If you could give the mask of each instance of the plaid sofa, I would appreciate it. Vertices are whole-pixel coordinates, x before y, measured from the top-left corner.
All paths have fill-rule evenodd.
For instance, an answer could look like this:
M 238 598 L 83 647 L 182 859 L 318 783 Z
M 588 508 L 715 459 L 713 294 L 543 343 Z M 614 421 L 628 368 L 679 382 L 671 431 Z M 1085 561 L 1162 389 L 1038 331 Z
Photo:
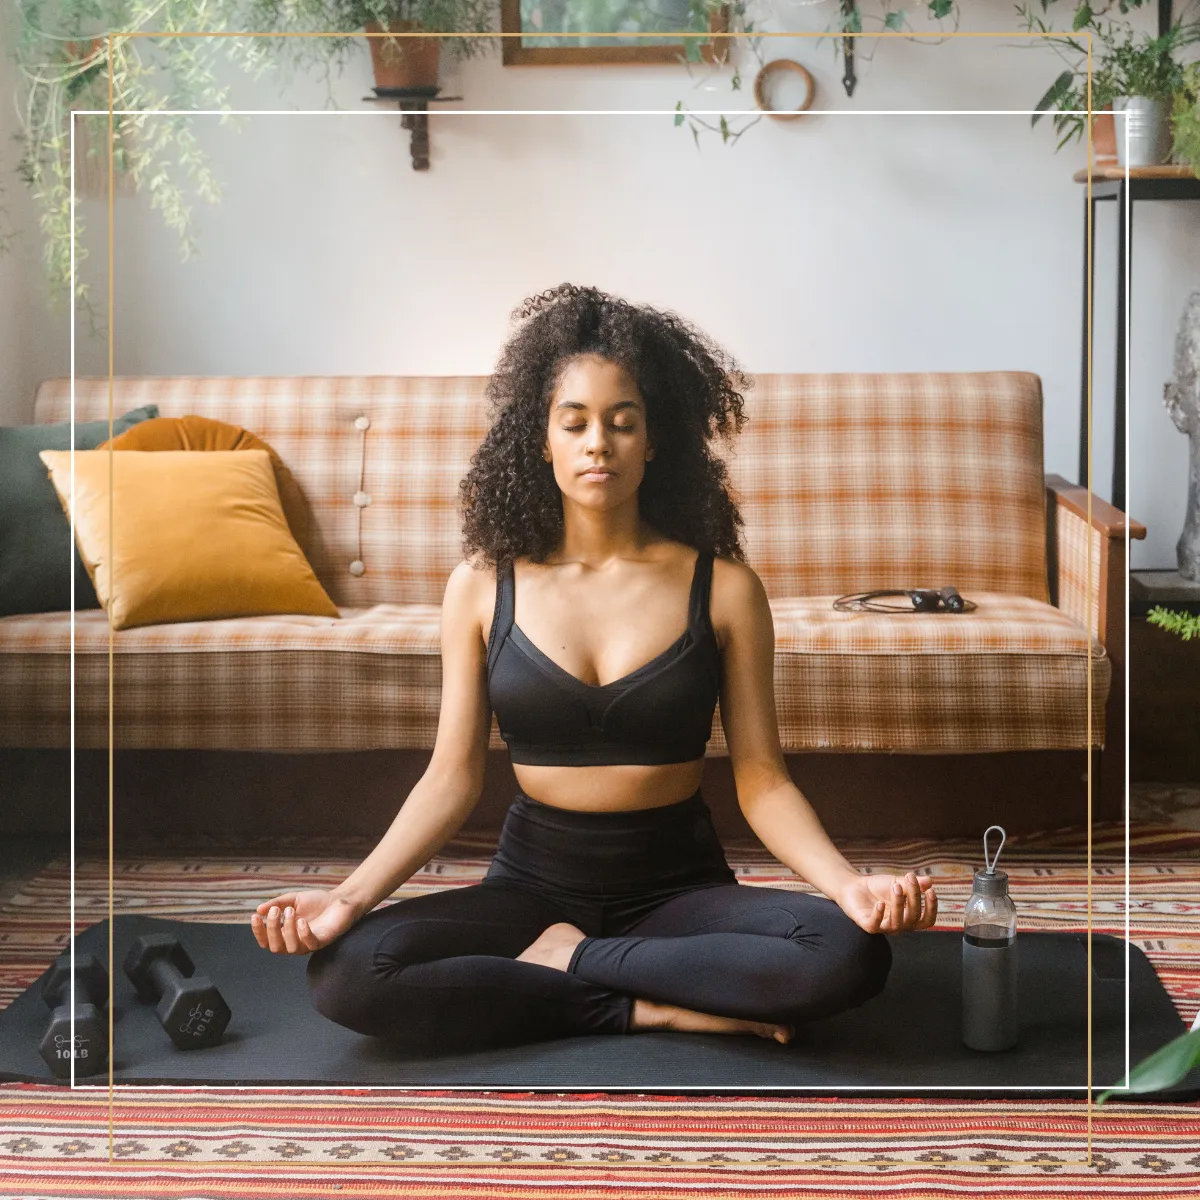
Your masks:
M 1041 384 L 1028 372 L 757 376 L 746 398 L 749 422 L 727 459 L 745 521 L 747 555 L 771 598 L 776 633 L 775 686 L 781 740 L 786 751 L 832 750 L 943 753 L 1082 748 L 1091 745 L 1102 745 L 1114 663 L 1124 658 L 1111 603 L 1122 517 L 1096 501 L 1090 526 L 1086 494 L 1043 472 Z M 194 413 L 240 424 L 262 435 L 282 455 L 312 508 L 305 552 L 342 613 L 341 620 L 282 616 L 166 625 L 116 632 L 112 645 L 113 744 L 119 749 L 335 750 L 432 747 L 440 703 L 439 606 L 446 579 L 461 555 L 456 489 L 487 426 L 484 377 L 124 378 L 114 381 L 114 412 L 153 402 L 167 416 Z M 70 744 L 72 704 L 77 747 L 108 746 L 109 630 L 103 612 L 26 615 L 0 619 L 0 746 L 59 747 Z M 979 605 L 974 613 L 894 616 L 834 612 L 831 600 L 853 590 L 950 584 Z M 52 378 L 37 391 L 35 420 L 48 423 L 70 418 L 70 380 Z M 76 379 L 76 419 L 102 419 L 110 411 L 107 379 Z M 709 754 L 728 754 L 717 711 Z M 490 748 L 504 749 L 493 720 Z

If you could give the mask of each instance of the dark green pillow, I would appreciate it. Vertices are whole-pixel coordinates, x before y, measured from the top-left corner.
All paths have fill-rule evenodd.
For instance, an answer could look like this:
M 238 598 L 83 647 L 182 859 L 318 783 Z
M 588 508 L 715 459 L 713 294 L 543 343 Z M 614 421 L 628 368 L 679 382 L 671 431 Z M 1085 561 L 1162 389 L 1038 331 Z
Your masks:
M 98 608 L 98 599 L 78 552 L 70 546 L 70 525 L 38 451 L 72 449 L 70 423 L 0 428 L 0 616 L 67 610 L 71 608 L 69 554 L 74 554 L 75 609 Z M 109 438 L 108 421 L 95 421 L 75 424 L 74 450 L 92 450 Z M 114 436 L 140 422 L 158 416 L 157 405 L 145 405 L 114 419 Z

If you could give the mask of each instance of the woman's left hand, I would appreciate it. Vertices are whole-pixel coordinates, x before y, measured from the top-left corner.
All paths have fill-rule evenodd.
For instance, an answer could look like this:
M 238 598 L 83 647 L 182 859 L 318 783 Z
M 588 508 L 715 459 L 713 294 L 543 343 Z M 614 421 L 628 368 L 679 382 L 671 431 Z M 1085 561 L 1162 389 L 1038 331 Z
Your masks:
M 930 928 L 936 919 L 938 902 L 932 879 L 911 871 L 901 876 L 886 874 L 859 875 L 846 885 L 837 901 L 842 910 L 862 928 L 870 933 L 891 933 Z

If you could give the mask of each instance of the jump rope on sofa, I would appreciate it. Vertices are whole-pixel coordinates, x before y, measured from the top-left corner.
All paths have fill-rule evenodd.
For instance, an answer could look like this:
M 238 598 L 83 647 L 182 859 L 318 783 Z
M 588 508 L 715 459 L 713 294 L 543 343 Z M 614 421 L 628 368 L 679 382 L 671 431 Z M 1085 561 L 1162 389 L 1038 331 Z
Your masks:
M 866 611 L 902 614 L 921 612 L 938 612 L 963 613 L 975 610 L 977 605 L 961 596 L 953 586 L 948 586 L 938 589 L 887 589 L 840 596 L 832 604 L 837 611 Z M 906 597 L 912 606 L 879 604 L 873 602 L 884 597 Z

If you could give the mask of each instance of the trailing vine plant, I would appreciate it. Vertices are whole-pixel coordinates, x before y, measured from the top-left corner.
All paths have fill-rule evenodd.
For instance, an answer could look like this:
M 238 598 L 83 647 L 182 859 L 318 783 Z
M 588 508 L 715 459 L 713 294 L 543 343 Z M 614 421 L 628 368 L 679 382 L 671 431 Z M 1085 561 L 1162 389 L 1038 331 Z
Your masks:
M 111 51 L 114 171 L 127 174 L 135 188 L 145 191 L 167 226 L 178 233 L 183 258 L 195 253 L 194 220 L 187 193 L 216 203 L 221 191 L 196 138 L 192 116 L 154 114 L 189 109 L 221 110 L 220 122 L 241 125 L 229 112 L 228 87 L 218 85 L 214 68 L 221 55 L 256 74 L 269 65 L 254 38 L 188 36 L 108 37 L 108 33 L 218 33 L 228 30 L 227 10 L 214 0 L 56 0 L 16 0 L 13 51 L 20 78 L 19 174 L 35 200 L 52 307 L 58 309 L 70 288 L 72 247 L 70 155 L 72 110 L 102 110 L 101 115 L 75 117 L 77 146 L 86 141 L 88 155 L 107 159 L 110 55 Z M 77 268 L 87 256 L 79 205 L 75 212 L 76 303 L 87 310 L 95 331 L 95 310 Z
M 341 68 L 348 57 L 362 53 L 365 43 L 360 34 L 364 20 L 415 19 L 430 31 L 488 32 L 495 0 L 14 0 L 12 50 L 20 78 L 20 174 L 35 200 L 52 307 L 57 309 L 70 286 L 72 241 L 70 155 L 72 110 L 101 110 L 101 115 L 76 117 L 77 164 L 82 143 L 90 156 L 107 158 L 110 54 L 113 86 L 113 169 L 124 174 L 177 235 L 184 260 L 196 252 L 191 196 L 217 203 L 221 190 L 197 139 L 191 110 L 216 110 L 221 124 L 245 125 L 230 109 L 227 86 L 219 85 L 215 68 L 222 56 L 256 78 L 269 68 L 320 65 Z M 96 313 L 77 268 L 87 256 L 79 206 L 75 211 L 76 304 L 87 310 L 95 331 Z M 261 30 L 337 32 L 338 37 L 169 36 L 226 34 Z M 488 48 L 488 39 L 448 38 L 444 44 L 454 57 L 467 58 Z M 109 33 L 164 35 L 108 38 Z M 4 227 L 0 223 L 0 251 L 4 246 Z
M 873 61 L 877 42 L 867 51 L 863 48 L 872 39 L 858 36 L 873 29 L 893 34 L 917 31 L 908 18 L 910 9 L 892 0 L 865 0 L 871 7 L 865 11 L 863 0 L 807 0 L 808 4 L 833 3 L 835 10 L 817 44 L 833 40 L 835 60 L 849 55 L 854 61 Z M 691 0 L 692 22 L 727 16 L 729 31 L 753 35 L 771 13 L 771 0 Z M 680 126 L 687 122 L 698 148 L 701 131 L 717 132 L 725 144 L 732 144 L 763 117 L 759 114 L 746 118 L 721 115 L 715 124 L 688 110 L 682 101 L 676 102 L 674 124 Z M 958 0 L 918 0 L 916 6 L 928 20 L 936 22 L 939 32 L 952 32 L 958 28 Z M 742 90 L 742 66 L 731 49 L 709 64 L 709 71 L 694 84 L 712 91 L 712 72 L 732 63 L 731 90 Z M 728 41 L 753 60 L 753 74 L 765 64 L 761 37 L 747 36 Z M 683 58 L 690 77 L 694 79 L 702 61 L 700 39 L 688 39 Z M 946 39 L 924 37 L 917 39 L 921 44 L 937 45 Z M 848 73 L 843 82 L 848 94 L 853 91 L 854 77 Z

